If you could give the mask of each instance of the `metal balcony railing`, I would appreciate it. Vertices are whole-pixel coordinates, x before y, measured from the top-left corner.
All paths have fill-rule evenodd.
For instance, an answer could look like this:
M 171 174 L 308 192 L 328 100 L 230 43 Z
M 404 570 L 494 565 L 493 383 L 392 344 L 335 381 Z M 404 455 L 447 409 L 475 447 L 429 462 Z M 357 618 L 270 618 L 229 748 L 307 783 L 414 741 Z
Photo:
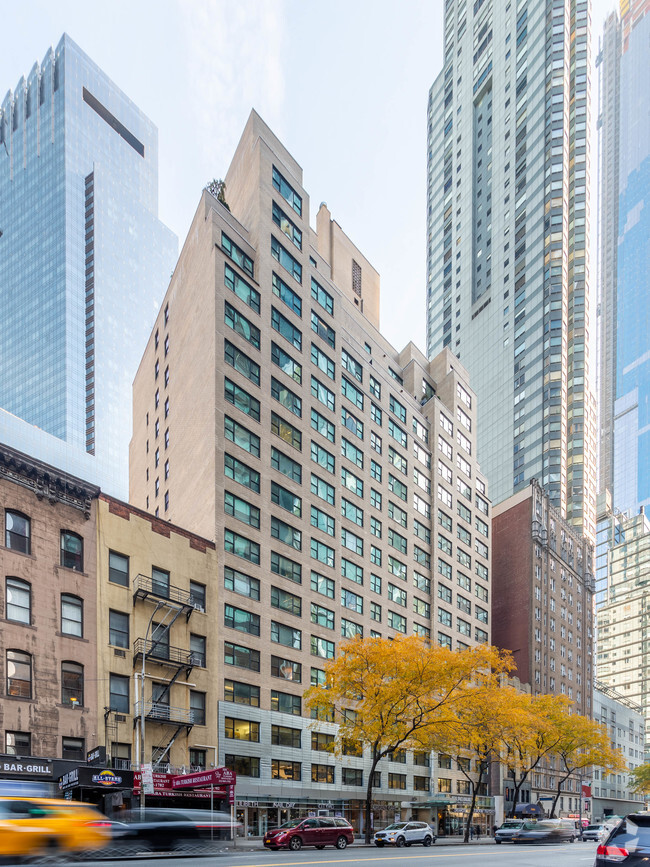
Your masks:
M 194 598 L 189 590 L 185 590 L 173 585 L 157 579 L 155 580 L 150 576 L 139 574 L 134 578 L 133 585 L 134 598 L 145 598 L 148 596 L 152 596 L 158 599 L 163 599 L 180 606 L 199 609 L 202 608 L 201 604 Z
M 140 716 L 144 705 L 144 712 L 146 720 L 150 721 L 182 725 L 194 725 L 194 711 L 192 710 L 149 701 L 138 701 L 135 705 L 136 716 Z
M 134 641 L 133 648 L 134 658 L 141 657 L 143 652 L 147 660 L 174 667 L 191 668 L 202 663 L 202 654 L 150 639 L 139 638 Z

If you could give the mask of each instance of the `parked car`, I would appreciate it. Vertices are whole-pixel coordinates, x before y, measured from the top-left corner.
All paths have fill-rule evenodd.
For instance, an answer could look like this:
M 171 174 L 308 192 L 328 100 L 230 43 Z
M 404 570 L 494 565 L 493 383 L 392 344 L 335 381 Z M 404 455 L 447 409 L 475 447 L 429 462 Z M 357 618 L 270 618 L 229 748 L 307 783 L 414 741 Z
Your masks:
M 514 831 L 512 837 L 512 843 L 549 843 L 574 842 L 579 834 L 575 821 L 563 819 L 546 819 L 535 822 L 526 821 L 521 829 Z
M 615 826 L 597 848 L 594 867 L 622 867 L 635 867 L 642 864 L 646 867 L 650 859 L 650 813 L 630 813 Z
M 192 809 L 160 808 L 145 808 L 144 812 L 136 809 L 119 813 L 116 821 L 112 823 L 113 840 L 122 848 L 140 848 L 159 851 L 171 851 L 185 844 L 230 838 L 231 826 L 230 814 L 223 812 Z M 235 833 L 241 829 L 241 823 L 235 823 Z
M 110 842 L 110 824 L 107 818 L 89 804 L 60 799 L 38 798 L 0 797 L 0 858 L 14 864 L 16 858 L 46 855 L 50 856 L 102 849 Z
M 376 846 L 381 847 L 385 845 L 394 845 L 399 847 L 408 846 L 419 843 L 427 847 L 436 842 L 436 837 L 428 824 L 424 822 L 414 821 L 408 822 L 399 822 L 391 824 L 384 829 L 375 833 L 374 838 L 374 842 Z
M 513 833 L 522 829 L 525 823 L 524 820 L 510 819 L 504 822 L 497 830 L 495 833 L 495 843 L 500 844 L 504 842 L 512 842 L 512 837 Z
M 582 841 L 588 842 L 599 841 L 605 829 L 604 824 L 590 824 L 583 828 L 581 836 Z
M 353 842 L 354 836 L 352 827 L 347 820 L 337 817 L 309 817 L 289 821 L 274 829 L 267 831 L 264 836 L 263 845 L 271 849 L 287 848 L 298 851 L 304 846 L 314 846 L 318 849 L 322 849 L 327 845 L 332 845 L 339 849 L 345 849 L 347 845 Z

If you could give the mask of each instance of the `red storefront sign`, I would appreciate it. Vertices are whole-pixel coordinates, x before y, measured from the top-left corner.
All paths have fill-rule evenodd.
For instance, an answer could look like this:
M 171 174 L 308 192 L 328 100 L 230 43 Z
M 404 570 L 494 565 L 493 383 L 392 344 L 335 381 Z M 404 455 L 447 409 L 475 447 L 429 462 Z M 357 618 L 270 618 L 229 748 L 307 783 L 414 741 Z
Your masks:
M 204 788 L 212 786 L 221 786 L 226 785 L 234 787 L 236 780 L 236 775 L 234 771 L 224 767 L 220 767 L 209 771 L 192 773 L 173 777 L 171 782 L 172 788 Z
M 203 799 L 210 798 L 211 794 L 209 790 L 205 789 L 186 791 L 179 790 L 173 786 L 176 775 L 164 773 L 153 773 L 153 783 L 154 789 L 153 796 L 166 797 L 183 797 Z M 141 772 L 137 771 L 134 774 L 134 782 L 133 791 L 134 795 L 139 795 L 141 791 Z M 214 797 L 219 799 L 227 797 L 226 788 L 214 788 Z

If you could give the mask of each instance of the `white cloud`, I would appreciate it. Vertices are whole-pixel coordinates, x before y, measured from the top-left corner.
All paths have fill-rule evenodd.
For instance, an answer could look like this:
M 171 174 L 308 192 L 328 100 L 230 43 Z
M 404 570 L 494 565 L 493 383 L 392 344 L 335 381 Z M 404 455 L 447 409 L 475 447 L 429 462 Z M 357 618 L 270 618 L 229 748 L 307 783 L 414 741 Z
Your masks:
M 251 108 L 255 107 L 271 126 L 280 120 L 285 97 L 285 87 L 282 65 L 285 11 L 283 0 L 239 0 L 234 4 L 219 0 L 203 0 L 191 3 L 186 0 L 178 0 L 186 45 L 188 100 L 195 127 L 192 136 L 201 163 L 211 167 L 212 173 L 224 174 Z

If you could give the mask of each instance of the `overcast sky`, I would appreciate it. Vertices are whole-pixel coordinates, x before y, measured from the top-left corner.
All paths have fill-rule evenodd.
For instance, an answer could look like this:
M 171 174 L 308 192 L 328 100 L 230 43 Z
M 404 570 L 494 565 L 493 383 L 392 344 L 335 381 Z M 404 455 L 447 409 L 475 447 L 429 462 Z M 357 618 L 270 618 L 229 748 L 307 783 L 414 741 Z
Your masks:
M 183 241 L 205 182 L 224 175 L 251 108 L 255 107 L 304 169 L 304 185 L 311 197 L 313 225 L 319 202 L 326 201 L 333 216 L 380 273 L 382 288 L 381 325 L 385 336 L 400 350 L 411 338 L 425 350 L 424 299 L 425 286 L 426 112 L 428 90 L 442 66 L 442 0 L 403 0 L 399 4 L 382 0 L 196 0 L 113 0 L 109 3 L 42 1 L 2 4 L 2 48 L 0 52 L 0 99 L 66 31 L 159 128 L 160 217 Z M 606 13 L 615 6 L 614 0 L 593 0 L 592 33 L 596 45 Z M 592 174 L 598 169 L 594 148 Z

